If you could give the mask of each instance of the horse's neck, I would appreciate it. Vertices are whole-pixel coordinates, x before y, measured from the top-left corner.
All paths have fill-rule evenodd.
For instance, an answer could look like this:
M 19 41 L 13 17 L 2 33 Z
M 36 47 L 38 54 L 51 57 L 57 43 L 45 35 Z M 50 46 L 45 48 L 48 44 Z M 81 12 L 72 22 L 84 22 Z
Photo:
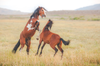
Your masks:
M 49 32 L 49 29 L 45 29 L 44 27 L 43 32 Z
M 35 19 L 39 20 L 39 15 L 35 15 L 34 18 L 37 18 Z
M 39 20 L 38 16 L 36 19 L 36 17 L 32 17 L 31 20 L 30 18 L 25 27 L 29 24 L 34 25 L 37 20 Z
M 29 19 L 28 23 L 32 23 L 37 21 L 38 19 L 39 21 L 39 16 L 35 16 L 33 17 L 30 19 Z

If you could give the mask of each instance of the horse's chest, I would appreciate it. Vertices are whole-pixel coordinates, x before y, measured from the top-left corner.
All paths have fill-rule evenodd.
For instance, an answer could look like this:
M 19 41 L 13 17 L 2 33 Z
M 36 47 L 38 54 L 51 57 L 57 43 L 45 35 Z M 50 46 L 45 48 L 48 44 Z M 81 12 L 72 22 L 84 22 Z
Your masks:
M 32 27 L 32 23 L 29 24 L 28 23 L 26 27 L 29 29 L 27 31 L 35 29 L 35 27 Z
M 24 31 L 24 36 L 27 37 L 32 37 L 34 35 L 35 31 L 35 27 L 33 27 L 32 23 L 28 23 L 26 26 L 26 27 Z

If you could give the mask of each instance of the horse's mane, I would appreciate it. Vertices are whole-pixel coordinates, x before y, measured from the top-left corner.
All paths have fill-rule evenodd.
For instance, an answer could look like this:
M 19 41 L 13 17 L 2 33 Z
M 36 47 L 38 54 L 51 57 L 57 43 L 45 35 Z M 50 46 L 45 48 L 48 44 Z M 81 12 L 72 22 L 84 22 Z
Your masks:
M 46 11 L 47 11 L 44 7 L 38 7 L 33 13 L 30 17 L 31 18 L 36 16 L 36 14 L 39 15 L 39 10 L 42 8 Z
M 47 28 L 51 27 L 49 28 L 51 29 L 53 22 L 53 21 L 49 19 L 49 21 L 46 25 L 44 30 L 50 30 Z

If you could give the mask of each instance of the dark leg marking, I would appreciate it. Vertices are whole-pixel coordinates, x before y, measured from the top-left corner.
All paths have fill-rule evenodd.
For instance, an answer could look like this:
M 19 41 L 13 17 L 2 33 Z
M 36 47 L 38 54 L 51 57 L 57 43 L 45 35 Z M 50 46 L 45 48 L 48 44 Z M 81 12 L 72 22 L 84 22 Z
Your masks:
M 38 55 L 39 47 L 40 49 L 41 44 L 39 44 L 37 52 L 35 55 L 35 56 Z
M 27 55 L 29 55 L 30 43 L 31 38 L 26 38 L 26 42 L 27 50 L 26 48 Z
M 27 51 L 27 55 L 29 55 L 29 49 L 25 50 Z
M 64 53 L 63 49 L 58 45 L 60 44 L 57 44 L 58 47 L 62 54 L 61 56 L 61 60 L 63 56 L 63 51 Z
M 64 52 L 62 48 L 61 49 L 62 55 L 61 56 L 61 60 L 63 57 L 63 52 Z
M 54 56 L 55 56 L 58 50 L 55 46 L 55 52 Z
M 43 48 L 44 48 L 45 44 L 45 42 L 41 48 L 41 51 L 39 56 L 41 56 Z

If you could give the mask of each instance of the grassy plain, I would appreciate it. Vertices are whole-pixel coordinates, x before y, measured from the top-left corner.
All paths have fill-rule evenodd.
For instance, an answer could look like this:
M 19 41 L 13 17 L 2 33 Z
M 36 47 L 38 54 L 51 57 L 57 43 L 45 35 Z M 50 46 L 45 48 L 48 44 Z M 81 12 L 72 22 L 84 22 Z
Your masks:
M 11 52 L 13 48 L 17 42 L 19 38 L 21 32 L 26 24 L 28 20 L 29 19 L 0 19 L 0 66 L 100 66 L 100 21 L 88 21 L 64 20 L 53 20 L 54 22 L 53 27 L 52 25 L 51 31 L 58 34 L 63 38 L 66 40 L 71 40 L 71 42 L 69 46 L 65 46 L 63 45 L 62 47 L 64 51 L 63 59 L 61 61 L 61 53 L 59 50 L 55 57 L 53 57 L 54 51 L 47 43 L 43 50 L 43 53 L 41 57 L 37 56 L 35 56 L 35 52 L 36 53 L 39 41 L 36 40 L 36 38 L 38 34 L 38 32 L 32 37 L 31 44 L 30 53 L 28 57 L 26 51 L 26 45 L 20 53 L 18 50 L 16 54 L 12 54 L 12 52 Z M 46 23 L 47 23 L 48 19 L 41 19 L 40 22 L 40 29 L 42 30 Z

